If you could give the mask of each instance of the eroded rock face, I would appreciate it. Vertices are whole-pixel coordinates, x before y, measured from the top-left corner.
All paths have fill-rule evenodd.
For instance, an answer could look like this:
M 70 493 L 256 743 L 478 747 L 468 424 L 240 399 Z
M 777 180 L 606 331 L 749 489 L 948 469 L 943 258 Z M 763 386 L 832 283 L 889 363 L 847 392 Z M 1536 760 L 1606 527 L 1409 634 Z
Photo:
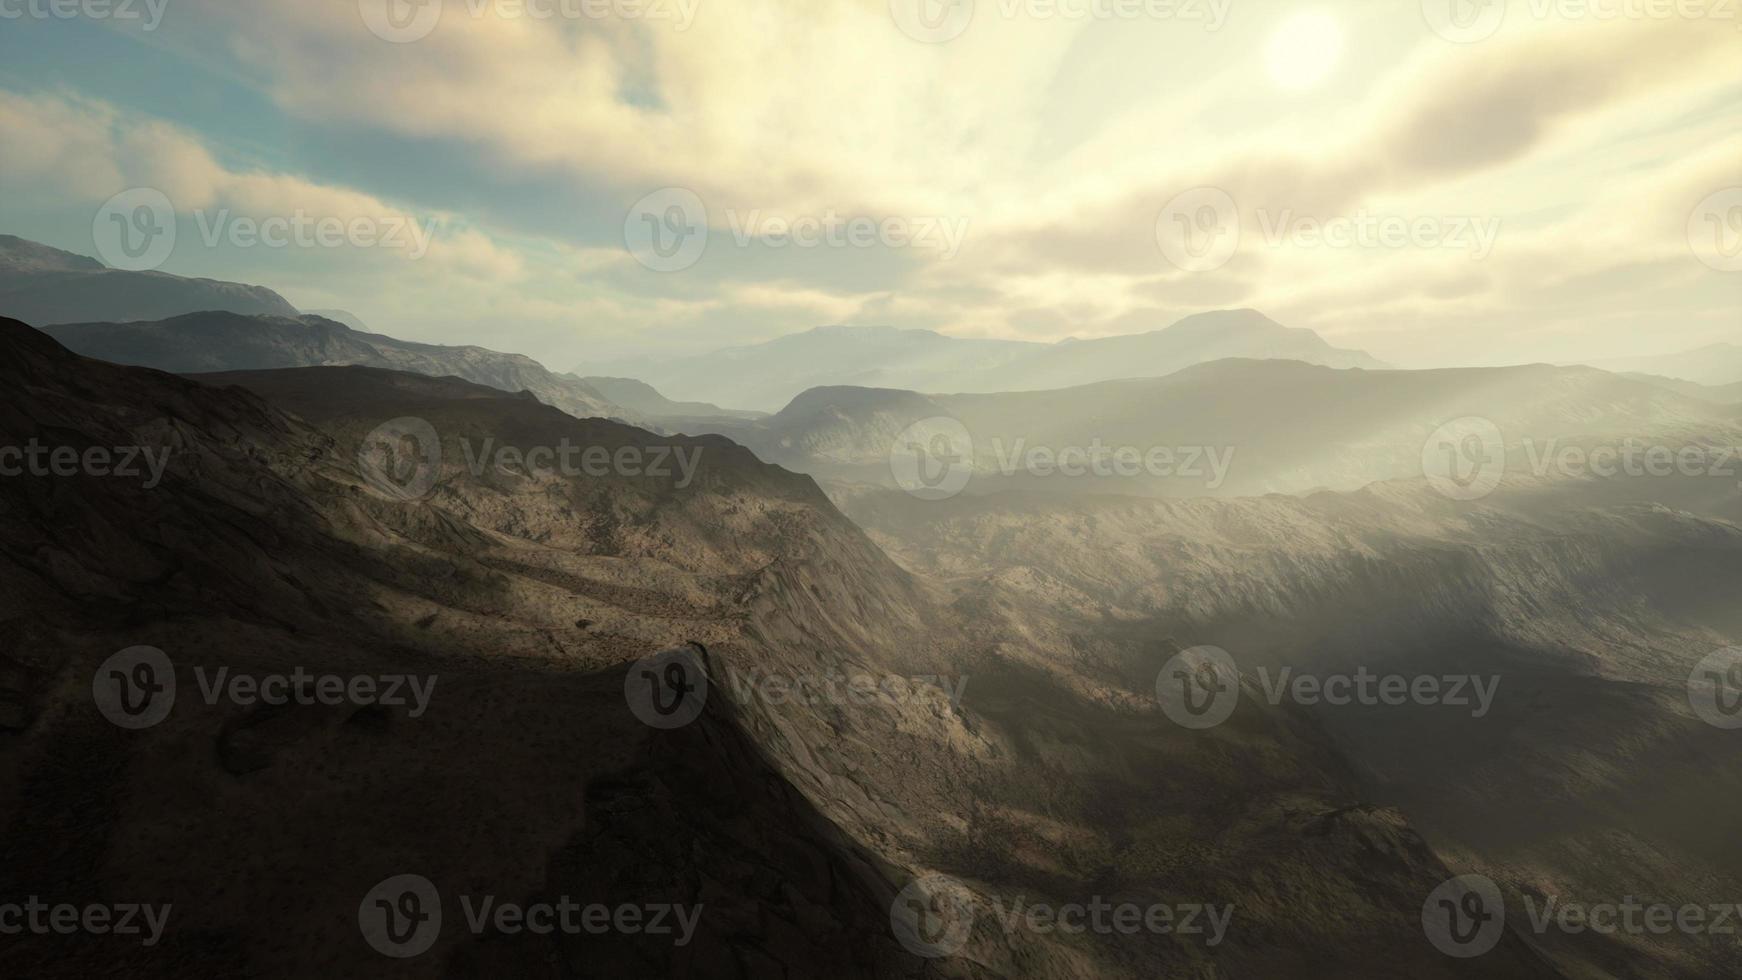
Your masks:
M 226 310 L 240 313 L 295 317 L 297 310 L 277 293 L 266 287 L 206 279 L 186 278 L 159 272 L 135 272 L 108 268 L 95 259 L 7 235 L 0 235 L 0 312 L 36 324 L 113 320 L 157 319 L 208 310 Z
M 1157 669 L 1198 630 L 1241 607 L 1240 568 L 1223 541 L 1169 541 L 1157 527 L 1193 518 L 1226 534 L 1276 517 L 1112 509 L 1075 534 L 1104 552 L 1100 567 L 1064 532 L 1021 537 L 1035 516 L 969 511 L 919 527 L 864 518 L 920 577 L 898 565 L 811 483 L 718 438 L 670 439 L 456 381 L 353 368 L 266 372 L 215 385 L 79 359 L 20 323 L 0 323 L 0 442 L 173 448 L 159 483 L 82 476 L 0 481 L 0 897 L 173 903 L 168 929 L 152 948 L 116 937 L 34 935 L 0 945 L 5 975 L 1092 977 L 1357 975 L 1378 960 L 1412 976 L 1555 977 L 1557 968 L 1512 934 L 1475 965 L 1441 956 L 1421 935 L 1421 900 L 1452 872 L 1405 809 L 1384 806 L 1374 761 L 1313 713 L 1247 696 L 1223 726 L 1197 733 L 1168 722 L 1153 700 Z M 544 446 L 563 439 L 615 448 L 664 440 L 703 451 L 693 479 L 540 474 L 466 466 L 461 440 Z M 1197 903 L 1232 909 L 1225 936 L 1062 932 L 1010 925 L 1012 908 L 1099 900 L 1146 906 Z M 541 934 L 473 916 L 483 903 L 701 907 L 687 941 L 637 930 Z M 171 661 L 176 702 L 161 722 L 135 731 L 109 721 L 93 700 L 93 677 L 118 650 L 155 647 Z M 649 725 L 624 694 L 640 657 L 691 641 L 706 651 L 705 703 L 693 721 L 668 730 Z M 411 499 L 384 492 L 359 473 L 358 449 L 383 420 L 424 418 L 443 442 L 427 494 Z M 413 956 L 386 956 L 359 924 L 377 887 L 407 875 L 428 883 L 443 914 L 440 929 Z M 954 881 L 969 912 L 950 955 L 926 957 L 903 943 L 891 913 L 916 877 Z M 238 678 L 297 677 L 289 691 L 319 690 L 322 678 L 413 678 L 428 697 L 395 703 L 242 703 L 230 685 Z M 1379 578 L 1328 531 L 1298 568 L 1325 585 L 1278 590 L 1279 602 L 1345 602 Z M 1169 554 L 1222 554 L 1176 593 L 1151 566 Z M 1430 608 L 1453 602 L 1449 588 L 1423 593 Z
M 530 392 L 536 399 L 580 418 L 604 417 L 640 420 L 640 414 L 616 404 L 583 380 L 553 373 L 530 357 L 473 346 L 445 346 L 410 342 L 379 334 L 365 332 L 319 315 L 297 315 L 293 310 L 264 312 L 251 309 L 229 312 L 229 307 L 218 305 L 159 320 L 127 317 L 125 323 L 82 319 L 50 325 L 44 331 L 79 353 L 104 360 L 190 374 L 316 366 L 363 366 L 403 371 L 435 377 L 456 377 L 509 393 Z

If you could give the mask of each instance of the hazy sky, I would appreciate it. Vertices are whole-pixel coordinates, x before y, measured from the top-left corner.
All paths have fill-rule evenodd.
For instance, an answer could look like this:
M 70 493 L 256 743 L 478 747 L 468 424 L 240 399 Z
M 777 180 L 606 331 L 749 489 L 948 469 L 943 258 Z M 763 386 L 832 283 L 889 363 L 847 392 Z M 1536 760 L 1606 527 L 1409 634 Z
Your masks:
M 559 369 L 614 355 L 721 348 L 827 323 L 889 324 L 966 335 L 1048 340 L 1150 330 L 1198 310 L 1247 305 L 1404 366 L 1575 359 L 1666 351 L 1742 337 L 1742 332 L 1742 5 L 1714 0 L 1345 0 L 1321 5 L 1237 0 L 458 0 L 430 6 L 386 0 L 0 0 L 0 229 L 91 255 L 141 217 L 138 187 L 159 190 L 175 214 L 176 239 L 164 271 L 265 283 L 302 308 L 342 307 L 398 337 L 525 351 Z M 282 248 L 254 241 L 250 221 L 309 228 Z

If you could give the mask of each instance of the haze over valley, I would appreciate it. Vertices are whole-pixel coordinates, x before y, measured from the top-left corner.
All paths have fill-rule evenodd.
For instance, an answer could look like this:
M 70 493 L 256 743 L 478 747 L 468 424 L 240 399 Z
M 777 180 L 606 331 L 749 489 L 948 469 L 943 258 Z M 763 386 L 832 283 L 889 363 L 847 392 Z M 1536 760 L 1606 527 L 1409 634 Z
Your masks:
M 1262 978 L 1708 978 L 1742 976 L 1742 603 L 1742 76 L 1732 21 L 1704 8 L 1598 16 L 1572 4 L 1065 4 L 958 2 L 542 4 L 157 0 L 0 8 L 0 977 L 43 977 Z

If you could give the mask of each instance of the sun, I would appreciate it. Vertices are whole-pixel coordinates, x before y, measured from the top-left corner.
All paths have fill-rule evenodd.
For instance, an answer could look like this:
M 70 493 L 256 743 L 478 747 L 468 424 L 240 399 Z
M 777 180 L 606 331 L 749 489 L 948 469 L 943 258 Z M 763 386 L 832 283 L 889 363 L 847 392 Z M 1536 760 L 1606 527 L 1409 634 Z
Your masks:
M 1266 51 L 1267 66 L 1273 82 L 1280 88 L 1290 91 L 1302 91 L 1315 87 L 1335 69 L 1343 50 L 1343 32 L 1338 22 L 1327 14 L 1308 12 L 1293 15 L 1278 26 L 1271 38 Z

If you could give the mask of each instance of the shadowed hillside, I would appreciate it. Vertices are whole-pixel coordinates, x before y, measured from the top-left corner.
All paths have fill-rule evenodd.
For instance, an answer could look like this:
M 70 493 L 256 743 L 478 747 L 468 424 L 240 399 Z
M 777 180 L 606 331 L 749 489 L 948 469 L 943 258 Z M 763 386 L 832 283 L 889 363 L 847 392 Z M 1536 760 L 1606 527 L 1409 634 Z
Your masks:
M 224 310 L 242 314 L 293 316 L 298 312 L 278 294 L 264 287 L 197 278 L 186 278 L 156 271 L 132 272 L 108 268 L 97 260 L 8 235 L 0 235 L 0 315 L 38 324 L 84 321 L 158 319 L 207 310 Z

